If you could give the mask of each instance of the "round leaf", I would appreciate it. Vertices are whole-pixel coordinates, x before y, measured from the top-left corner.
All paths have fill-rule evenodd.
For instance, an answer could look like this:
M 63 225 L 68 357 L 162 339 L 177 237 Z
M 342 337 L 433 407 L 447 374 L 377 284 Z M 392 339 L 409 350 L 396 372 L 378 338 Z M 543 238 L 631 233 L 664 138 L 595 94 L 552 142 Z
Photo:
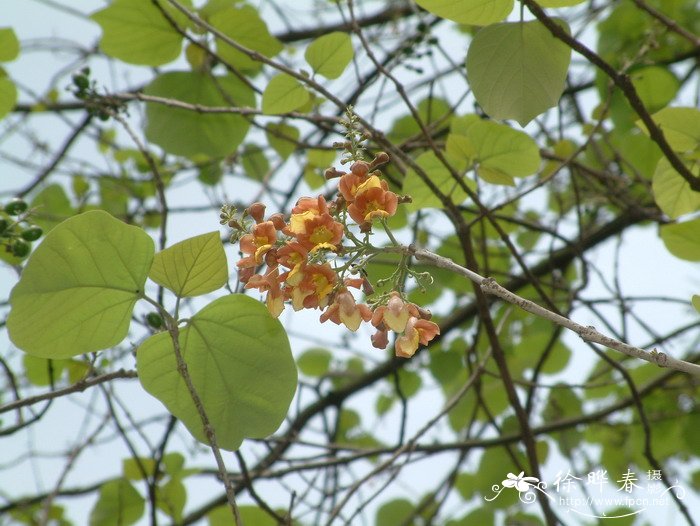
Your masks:
M 272 78 L 263 92 L 262 103 L 262 109 L 264 114 L 279 114 L 291 112 L 301 107 L 308 101 L 310 96 L 308 91 L 295 79 L 288 74 L 279 74 Z
M 218 231 L 186 239 L 164 250 L 155 255 L 149 277 L 155 282 L 172 291 L 180 297 L 188 297 L 200 295 L 219 289 L 226 283 L 228 276 L 228 270 L 226 257 Z
M 304 375 L 312 377 L 318 377 L 327 373 L 329 369 L 331 360 L 331 355 L 328 350 L 319 348 L 314 348 L 306 351 L 299 356 L 297 363 L 299 369 Z
M 555 8 L 573 6 L 581 3 L 586 0 L 538 0 L 538 4 L 542 7 L 549 8 Z
M 346 33 L 340 32 L 333 32 L 320 37 L 310 44 L 305 53 L 305 59 L 315 72 L 329 79 L 334 79 L 340 76 L 352 59 L 354 53 L 350 36 Z
M 32 355 L 48 358 L 65 358 L 114 346 L 123 340 L 127 333 L 134 305 L 141 295 L 153 259 L 154 247 L 152 239 L 140 228 L 127 225 L 103 211 L 91 211 L 71 218 L 58 225 L 48 234 L 29 259 L 19 282 L 12 291 L 10 298 L 12 309 L 7 321 L 10 338 L 21 349 Z
M 538 21 L 496 24 L 481 29 L 472 40 L 466 59 L 467 76 L 477 101 L 488 115 L 495 119 L 514 119 L 523 127 L 539 114 L 556 105 L 563 90 L 571 55 L 570 48 L 556 38 Z
M 672 218 L 677 218 L 684 214 L 696 211 L 700 208 L 700 193 L 692 190 L 688 182 L 673 168 L 665 157 L 659 160 L 652 182 L 652 188 L 656 202 L 663 212 Z M 692 170 L 694 176 L 700 175 L 700 165 L 695 165 L 697 169 Z
M 0 62 L 8 62 L 16 59 L 19 54 L 20 48 L 19 42 L 13 29 L 9 27 L 0 28 Z
M 416 0 L 416 3 L 428 11 L 436 15 L 459 23 L 482 26 L 488 25 L 503 20 L 512 11 L 513 5 L 513 0 Z
M 170 153 L 190 157 L 202 154 L 211 157 L 223 157 L 233 152 L 243 140 L 249 128 L 249 121 L 242 116 L 231 114 L 203 114 L 188 110 L 170 107 L 155 103 L 146 103 L 146 116 L 148 121 L 145 132 L 148 139 L 157 144 Z M 195 72 L 169 72 L 157 77 L 145 90 L 146 94 L 175 99 L 188 103 L 211 107 L 218 107 L 235 105 L 241 107 L 253 107 L 255 103 L 254 94 L 243 82 L 233 76 L 217 77 Z
M 260 16 L 257 9 L 249 5 L 245 5 L 239 8 L 229 7 L 218 10 L 210 19 L 211 24 L 237 43 L 247 48 L 258 52 L 267 57 L 273 57 L 281 51 L 283 46 L 277 39 L 270 34 L 265 22 Z M 230 65 L 239 70 L 252 74 L 259 72 L 262 67 L 262 62 L 252 60 L 249 56 L 234 48 L 227 43 L 220 39 L 216 39 L 217 53 Z
M 17 101 L 17 90 L 15 85 L 12 80 L 6 77 L 2 77 L 3 73 L 0 69 L 0 120 L 14 108 Z
M 673 150 L 680 152 L 690 151 L 700 147 L 700 109 L 685 107 L 678 107 L 674 108 L 665 108 L 654 114 L 652 118 L 662 130 L 667 141 Z M 646 133 L 648 133 L 645 126 L 639 120 L 636 124 Z
M 90 526 L 127 526 L 136 522 L 143 515 L 145 507 L 145 501 L 127 479 L 116 479 L 101 485 L 99 498 L 90 515 Z
M 181 51 L 183 37 L 170 23 L 153 3 L 140 0 L 115 0 L 107 7 L 95 13 L 90 17 L 102 27 L 103 35 L 100 45 L 102 51 L 108 55 L 132 64 L 156 66 L 168 63 L 176 59 Z M 168 8 L 169 13 L 181 26 L 185 20 L 182 14 L 172 8 Z
M 260 438 L 273 434 L 285 417 L 296 388 L 297 372 L 285 330 L 277 319 L 271 317 L 264 305 L 248 296 L 234 294 L 215 300 L 190 319 L 186 327 L 180 330 L 179 343 L 189 374 L 217 437 L 218 445 L 224 449 L 236 450 L 245 437 Z M 146 340 L 137 351 L 137 367 L 141 383 L 146 390 L 161 401 L 189 430 L 199 440 L 207 444 L 200 417 L 177 367 L 170 333 L 159 333 Z
M 453 178 L 451 174 L 433 152 L 425 152 L 415 161 L 425 171 L 431 180 L 443 194 L 448 195 L 455 204 L 459 204 L 465 200 L 467 195 L 461 187 Z M 417 211 L 427 207 L 440 208 L 443 204 L 414 170 L 408 169 L 403 184 L 403 193 L 411 196 L 412 202 L 405 205 L 408 211 Z M 473 186 L 473 182 L 463 179 L 469 186 Z
M 700 218 L 680 223 L 665 225 L 660 228 L 660 235 L 667 249 L 675 256 L 681 259 L 693 261 L 700 261 Z

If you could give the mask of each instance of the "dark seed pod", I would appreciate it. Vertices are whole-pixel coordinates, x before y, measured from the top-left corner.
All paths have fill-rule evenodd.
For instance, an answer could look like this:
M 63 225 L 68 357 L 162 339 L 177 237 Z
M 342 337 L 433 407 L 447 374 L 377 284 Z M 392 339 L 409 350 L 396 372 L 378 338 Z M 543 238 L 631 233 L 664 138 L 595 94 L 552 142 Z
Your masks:
M 16 216 L 24 212 L 28 209 L 27 203 L 23 200 L 18 198 L 14 198 L 9 202 L 5 205 L 4 210 L 8 215 Z
M 24 240 L 29 241 L 34 241 L 38 239 L 43 235 L 43 231 L 39 226 L 32 225 L 21 231 L 20 235 Z

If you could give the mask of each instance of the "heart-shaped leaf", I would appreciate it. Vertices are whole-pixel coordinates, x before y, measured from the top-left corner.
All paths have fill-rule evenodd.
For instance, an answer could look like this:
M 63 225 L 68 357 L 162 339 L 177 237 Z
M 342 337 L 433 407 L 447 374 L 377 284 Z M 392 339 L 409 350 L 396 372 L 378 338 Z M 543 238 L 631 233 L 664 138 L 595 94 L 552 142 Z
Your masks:
M 297 385 L 297 371 L 285 330 L 279 321 L 271 316 L 263 304 L 245 295 L 235 294 L 217 299 L 205 307 L 189 320 L 187 326 L 180 330 L 179 345 L 191 379 L 216 434 L 218 445 L 224 449 L 236 450 L 245 437 L 262 438 L 272 434 L 279 426 L 286 415 Z M 155 334 L 137 349 L 137 367 L 141 383 L 146 390 L 161 401 L 188 429 L 198 440 L 207 443 L 201 419 L 185 383 L 178 370 L 170 333 Z
M 212 232 L 184 240 L 162 251 L 155 255 L 149 276 L 153 281 L 172 291 L 180 297 L 188 297 L 200 295 L 219 289 L 226 283 L 228 276 L 226 256 L 218 232 Z
M 7 322 L 10 337 L 17 347 L 33 355 L 46 358 L 65 358 L 114 346 L 124 339 L 127 334 L 134 305 L 141 296 L 154 254 L 153 240 L 142 229 L 127 225 L 103 211 L 90 211 L 68 219 L 51 230 L 29 259 L 20 279 L 10 295 L 11 310 Z

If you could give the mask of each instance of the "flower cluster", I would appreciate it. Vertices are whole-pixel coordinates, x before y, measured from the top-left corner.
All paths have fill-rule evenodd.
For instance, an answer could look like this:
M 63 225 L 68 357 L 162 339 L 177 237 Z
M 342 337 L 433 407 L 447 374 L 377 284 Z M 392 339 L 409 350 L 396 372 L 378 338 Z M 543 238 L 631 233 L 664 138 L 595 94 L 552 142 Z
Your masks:
M 243 256 L 237 263 L 239 280 L 246 289 L 255 289 L 266 294 L 265 302 L 272 315 L 279 316 L 289 302 L 294 309 L 321 309 L 320 322 L 329 320 L 354 332 L 358 329 L 363 321 L 371 323 L 376 329 L 371 342 L 377 348 L 387 348 L 390 330 L 397 334 L 395 349 L 397 356 L 410 358 L 421 344 L 426 346 L 439 332 L 439 326 L 431 321 L 429 312 L 405 300 L 397 290 L 380 296 L 370 304 L 358 303 L 350 289 L 362 290 L 371 298 L 375 293 L 367 278 L 347 276 L 358 274 L 361 266 L 349 264 L 366 250 L 374 221 L 383 221 L 395 214 L 401 198 L 391 191 L 376 168 L 390 160 L 387 154 L 380 152 L 371 163 L 355 159 L 347 173 L 331 168 L 325 174 L 327 179 L 338 179 L 338 194 L 333 201 L 327 202 L 324 196 L 302 197 L 293 208 L 288 219 L 277 213 L 265 218 L 265 205 L 258 202 L 247 208 L 239 219 L 234 210 L 227 206 L 222 209 L 221 221 L 234 229 L 233 241 L 238 241 Z M 348 227 L 356 224 L 364 235 L 364 241 L 357 238 Z M 349 240 L 353 245 L 344 247 L 343 240 Z

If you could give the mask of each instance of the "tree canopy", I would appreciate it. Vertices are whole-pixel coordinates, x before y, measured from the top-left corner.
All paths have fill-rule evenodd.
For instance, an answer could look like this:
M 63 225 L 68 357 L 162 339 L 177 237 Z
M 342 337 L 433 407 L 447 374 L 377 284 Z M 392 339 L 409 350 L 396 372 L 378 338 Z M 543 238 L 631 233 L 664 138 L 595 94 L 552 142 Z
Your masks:
M 0 366 L 0 524 L 390 525 L 526 525 L 698 523 L 700 483 L 700 385 L 700 16 L 696 0 L 311 0 L 300 2 L 233 0 L 37 0 L 11 5 L 0 25 L 0 236 L 2 315 Z

